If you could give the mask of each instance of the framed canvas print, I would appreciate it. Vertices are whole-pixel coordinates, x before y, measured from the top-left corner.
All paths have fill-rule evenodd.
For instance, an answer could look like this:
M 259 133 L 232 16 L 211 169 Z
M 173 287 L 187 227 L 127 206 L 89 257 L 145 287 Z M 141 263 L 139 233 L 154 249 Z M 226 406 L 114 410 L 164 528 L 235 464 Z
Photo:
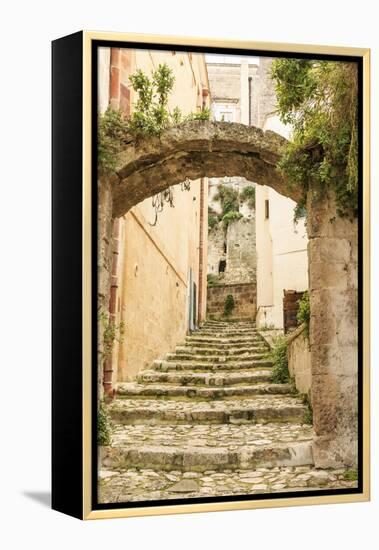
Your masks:
M 369 49 L 226 41 L 206 39 L 89 32 L 81 32 L 53 41 L 53 509 L 84 519 L 362 501 L 369 497 Z

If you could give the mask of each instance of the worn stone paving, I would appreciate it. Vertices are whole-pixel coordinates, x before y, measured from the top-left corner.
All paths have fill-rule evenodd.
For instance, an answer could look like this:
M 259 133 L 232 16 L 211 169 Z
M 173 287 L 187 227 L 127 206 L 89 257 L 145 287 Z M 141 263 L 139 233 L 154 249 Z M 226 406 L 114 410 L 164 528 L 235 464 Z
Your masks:
M 312 450 L 312 426 L 305 424 L 307 408 L 289 384 L 272 384 L 272 364 L 267 355 L 268 347 L 251 322 L 226 322 L 208 321 L 202 328 L 176 347 L 176 351 L 154 362 L 150 369 L 140 372 L 135 381 L 118 384 L 117 398 L 107 407 L 114 425 L 112 445 L 102 449 L 99 476 L 99 502 L 125 502 L 213 496 L 241 495 L 355 486 L 356 482 L 346 481 L 343 470 L 328 471 L 314 469 Z
M 275 443 L 283 443 L 291 441 L 311 441 L 313 431 L 311 426 L 306 424 L 301 425 L 286 423 L 285 424 L 247 425 L 235 425 L 231 424 L 221 425 L 177 425 L 155 426 L 133 425 L 125 427 L 119 426 L 114 430 L 113 439 L 115 445 L 134 445 L 141 443 L 152 445 L 175 446 L 182 445 L 188 447 L 217 447 L 221 445 L 231 450 L 244 445 L 256 445 L 260 446 Z
M 109 408 L 112 418 L 119 423 L 132 424 L 142 423 L 146 424 L 171 422 L 176 423 L 213 423 L 218 424 L 222 423 L 267 422 L 271 421 L 284 422 L 292 421 L 302 423 L 306 412 L 306 408 L 299 398 L 275 395 L 265 396 L 258 395 L 251 399 L 224 400 L 212 401 L 187 401 L 146 399 L 142 401 L 138 399 L 117 399 Z
M 225 469 L 222 473 L 212 470 L 208 470 L 202 473 L 189 471 L 185 472 L 174 470 L 168 472 L 160 470 L 146 469 L 137 470 L 136 468 L 115 470 L 104 470 L 100 473 L 99 492 L 99 498 L 101 502 L 124 502 L 165 500 L 183 498 L 206 497 L 237 495 L 253 495 L 265 493 L 281 493 L 285 492 L 345 488 L 353 488 L 357 486 L 357 481 L 345 481 L 344 476 L 344 470 L 317 470 L 310 466 L 274 468 L 259 468 L 252 470 L 244 470 L 234 471 Z

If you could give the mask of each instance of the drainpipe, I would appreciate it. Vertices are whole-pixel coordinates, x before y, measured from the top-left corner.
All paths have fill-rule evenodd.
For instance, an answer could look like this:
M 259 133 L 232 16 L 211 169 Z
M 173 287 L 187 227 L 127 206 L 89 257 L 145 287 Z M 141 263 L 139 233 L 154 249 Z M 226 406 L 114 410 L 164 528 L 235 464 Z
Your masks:
M 200 323 L 202 313 L 203 299 L 203 283 L 204 261 L 204 249 L 203 251 L 204 243 L 204 178 L 201 178 L 200 185 L 200 213 L 199 236 L 199 273 L 198 296 L 198 323 Z
M 119 251 L 119 242 L 120 224 L 119 219 L 115 219 L 113 222 L 112 251 L 112 260 L 111 283 L 109 306 L 109 323 L 114 325 L 116 322 L 116 314 L 117 310 L 116 305 L 118 285 L 118 279 L 117 275 Z M 113 375 L 113 369 L 112 352 L 111 355 L 104 360 L 103 369 L 103 384 L 105 397 L 113 398 L 115 392 L 112 381 Z
M 121 71 L 122 63 L 128 62 L 129 70 L 131 65 L 131 54 L 127 53 L 119 48 L 111 48 L 111 61 L 109 87 L 109 94 L 110 98 L 109 103 L 112 108 L 121 109 L 127 117 L 131 111 L 129 101 L 121 103 L 121 84 L 122 76 Z M 112 259 L 111 284 L 109 306 L 109 324 L 116 324 L 118 280 L 118 263 L 120 244 L 119 235 L 120 237 L 120 219 L 114 219 L 112 230 Z M 113 387 L 113 360 L 112 354 L 104 360 L 103 369 L 103 385 L 105 397 L 114 398 L 115 390 Z M 123 76 L 125 81 L 126 75 Z
M 248 79 L 249 99 L 249 125 L 253 124 L 252 123 L 252 108 L 251 104 L 252 94 L 252 87 L 251 89 L 252 83 L 252 78 L 250 75 Z

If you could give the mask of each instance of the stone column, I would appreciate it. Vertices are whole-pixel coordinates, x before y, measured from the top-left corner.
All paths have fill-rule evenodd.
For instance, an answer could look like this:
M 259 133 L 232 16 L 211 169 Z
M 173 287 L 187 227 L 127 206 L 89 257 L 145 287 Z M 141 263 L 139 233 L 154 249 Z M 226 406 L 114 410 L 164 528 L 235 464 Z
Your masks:
M 309 266 L 310 304 L 311 313 L 310 330 L 312 384 L 311 388 L 315 436 L 314 447 L 315 467 L 325 467 L 356 466 L 358 453 L 357 442 L 357 382 L 358 360 L 357 341 L 358 337 L 357 322 L 358 279 L 357 272 L 358 223 L 337 215 L 334 195 L 330 193 L 317 198 L 309 192 L 308 203 L 308 219 L 307 226 L 309 241 L 308 246 Z

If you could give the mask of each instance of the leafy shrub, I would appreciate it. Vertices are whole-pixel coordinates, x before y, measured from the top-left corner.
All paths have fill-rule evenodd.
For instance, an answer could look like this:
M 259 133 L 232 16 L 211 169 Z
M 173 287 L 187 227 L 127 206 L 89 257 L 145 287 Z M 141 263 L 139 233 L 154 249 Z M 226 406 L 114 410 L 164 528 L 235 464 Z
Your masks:
M 271 379 L 273 383 L 286 383 L 290 382 L 290 377 L 288 368 L 287 349 L 288 344 L 287 339 L 283 336 L 279 336 L 274 340 L 273 346 L 268 355 L 269 359 L 272 361 L 273 365 L 272 375 Z
M 220 184 L 217 189 L 217 192 L 214 197 L 214 200 L 219 201 L 222 209 L 221 218 L 231 211 L 237 211 L 238 213 L 239 207 L 239 195 L 238 191 L 229 186 L 222 184 Z
M 159 135 L 165 128 L 193 120 L 210 120 L 210 110 L 205 108 L 198 112 L 184 116 L 176 106 L 171 114 L 168 108 L 168 100 L 174 86 L 175 78 L 172 71 L 167 64 L 161 64 L 148 77 L 140 68 L 129 77 L 132 89 L 138 94 L 138 98 L 134 105 L 134 109 L 130 117 L 126 119 L 121 111 L 108 107 L 104 114 L 100 114 L 98 120 L 98 164 L 100 173 L 107 174 L 114 172 L 116 168 L 117 156 L 121 151 L 125 143 L 136 137 L 148 135 Z
M 303 295 L 299 303 L 299 307 L 297 315 L 297 320 L 299 324 L 304 323 L 305 327 L 305 334 L 309 337 L 310 310 L 309 294 L 307 290 Z
M 111 444 L 112 438 L 112 425 L 105 405 L 103 401 L 100 401 L 98 406 L 97 423 L 97 444 L 100 446 L 107 446 Z
M 247 202 L 248 205 L 250 209 L 254 209 L 255 205 L 256 191 L 254 186 L 246 186 L 242 191 L 240 195 L 240 200 L 243 202 Z
M 224 308 L 224 315 L 226 316 L 230 316 L 232 313 L 235 307 L 235 303 L 233 295 L 229 294 L 228 294 L 225 301 Z
M 241 213 L 237 211 L 230 211 L 222 217 L 222 221 L 225 232 L 226 231 L 229 225 L 229 224 L 242 218 L 243 217 Z

